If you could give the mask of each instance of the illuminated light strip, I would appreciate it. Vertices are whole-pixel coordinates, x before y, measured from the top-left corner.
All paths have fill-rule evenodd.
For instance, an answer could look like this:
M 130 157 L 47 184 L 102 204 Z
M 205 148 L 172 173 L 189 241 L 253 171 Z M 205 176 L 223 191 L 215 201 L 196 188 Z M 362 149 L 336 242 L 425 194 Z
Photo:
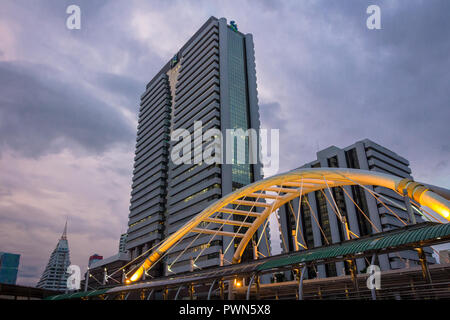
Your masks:
M 258 202 L 243 200 L 235 200 L 231 202 L 233 204 L 237 204 L 245 206 L 253 206 L 251 205 L 257 206 L 269 208 L 271 207 L 271 205 L 263 202 Z
M 207 234 L 220 235 L 224 236 L 237 237 L 244 237 L 244 234 L 235 233 L 231 232 L 214 230 L 208 229 L 195 228 L 191 230 L 191 232 Z
M 274 195 L 263 193 L 251 193 L 246 196 L 251 197 L 252 197 L 259 198 L 257 197 L 271 199 L 276 199 L 276 196 Z
M 297 193 L 300 191 L 297 189 L 286 188 L 278 187 L 267 187 L 269 188 L 265 188 L 264 191 L 268 191 L 284 193 Z
M 261 215 L 260 213 L 256 212 L 241 210 L 234 209 L 228 208 L 223 208 L 217 211 L 219 212 L 228 213 L 232 214 L 241 215 L 247 216 L 258 217 Z
M 228 220 L 213 218 L 206 218 L 202 221 L 207 222 L 221 224 L 231 225 L 238 226 L 250 227 L 253 225 L 250 223 L 248 223 L 240 221 L 232 220 Z

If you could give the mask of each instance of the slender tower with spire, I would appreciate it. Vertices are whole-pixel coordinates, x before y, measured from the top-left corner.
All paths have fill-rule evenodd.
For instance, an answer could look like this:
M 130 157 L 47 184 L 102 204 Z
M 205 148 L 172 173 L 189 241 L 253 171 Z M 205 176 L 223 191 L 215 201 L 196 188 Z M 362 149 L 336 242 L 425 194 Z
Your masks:
M 50 257 L 49 261 L 37 285 L 38 288 L 40 288 L 58 291 L 65 291 L 67 288 L 67 283 L 68 273 L 66 273 L 67 269 L 70 265 L 69 247 L 67 237 L 67 219 L 65 225 L 61 238 L 60 238 L 56 247 L 52 253 Z

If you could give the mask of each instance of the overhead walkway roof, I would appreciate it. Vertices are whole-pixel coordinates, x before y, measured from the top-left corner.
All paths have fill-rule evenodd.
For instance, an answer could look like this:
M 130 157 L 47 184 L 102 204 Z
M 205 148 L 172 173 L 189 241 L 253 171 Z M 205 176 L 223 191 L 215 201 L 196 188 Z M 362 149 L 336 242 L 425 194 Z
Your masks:
M 305 263 L 313 261 L 366 253 L 392 248 L 397 248 L 403 246 L 424 242 L 431 239 L 435 239 L 439 240 L 450 237 L 450 223 L 446 224 L 431 224 L 425 223 L 425 225 L 420 224 L 418 225 L 407 227 L 406 230 L 400 229 L 386 233 L 377 234 L 370 237 L 347 241 L 336 244 L 315 249 L 301 251 L 276 259 L 269 260 L 256 268 L 259 271 L 290 265 Z
M 109 288 L 105 289 L 104 289 L 89 291 L 84 292 L 84 291 L 72 293 L 62 294 L 48 297 L 43 300 L 59 300 L 74 299 L 78 299 L 86 297 L 95 296 L 96 296 L 107 293 L 109 289 Z

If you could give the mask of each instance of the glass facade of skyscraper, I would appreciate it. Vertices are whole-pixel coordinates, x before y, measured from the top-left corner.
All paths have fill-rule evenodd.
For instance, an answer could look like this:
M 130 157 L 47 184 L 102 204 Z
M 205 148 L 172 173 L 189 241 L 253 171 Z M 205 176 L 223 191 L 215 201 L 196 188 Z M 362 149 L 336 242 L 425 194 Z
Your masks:
M 18 270 L 20 258 L 20 254 L 14 254 L 10 253 L 0 252 L 0 283 L 7 284 L 16 284 Z
M 230 114 L 231 129 L 242 129 L 245 133 L 249 127 L 249 114 L 247 90 L 247 82 L 244 39 L 243 35 L 229 28 L 228 32 L 228 66 L 229 88 Z M 241 135 L 235 135 L 234 140 L 232 174 L 233 188 L 239 188 L 252 182 L 251 166 L 249 163 L 249 144 L 248 137 Z M 244 155 L 245 163 L 239 163 L 238 159 L 240 154 Z

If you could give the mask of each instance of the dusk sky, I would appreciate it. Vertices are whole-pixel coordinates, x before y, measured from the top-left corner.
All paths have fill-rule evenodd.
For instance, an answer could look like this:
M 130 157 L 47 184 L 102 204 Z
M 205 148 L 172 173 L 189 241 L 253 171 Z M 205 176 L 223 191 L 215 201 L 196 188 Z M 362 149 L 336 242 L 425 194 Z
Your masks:
M 132 1 L 62 1 L 2 0 L 0 6 L 0 251 L 21 254 L 18 284 L 35 286 L 62 232 L 67 218 L 71 262 L 85 270 L 90 254 L 97 253 L 107 257 L 117 253 L 120 235 L 127 227 L 139 99 L 149 81 L 211 15 L 236 21 L 240 32 L 254 34 L 259 104 L 263 128 L 280 129 L 280 172 L 295 168 L 315 159 L 315 152 L 331 145 L 345 147 L 366 137 L 409 159 L 415 180 L 450 188 L 450 71 L 450 0 L 331 1 Z M 71 3 L 81 7 L 81 30 L 66 29 L 66 9 Z M 366 27 L 367 7 L 373 3 L 381 7 L 381 30 L 370 30 Z

